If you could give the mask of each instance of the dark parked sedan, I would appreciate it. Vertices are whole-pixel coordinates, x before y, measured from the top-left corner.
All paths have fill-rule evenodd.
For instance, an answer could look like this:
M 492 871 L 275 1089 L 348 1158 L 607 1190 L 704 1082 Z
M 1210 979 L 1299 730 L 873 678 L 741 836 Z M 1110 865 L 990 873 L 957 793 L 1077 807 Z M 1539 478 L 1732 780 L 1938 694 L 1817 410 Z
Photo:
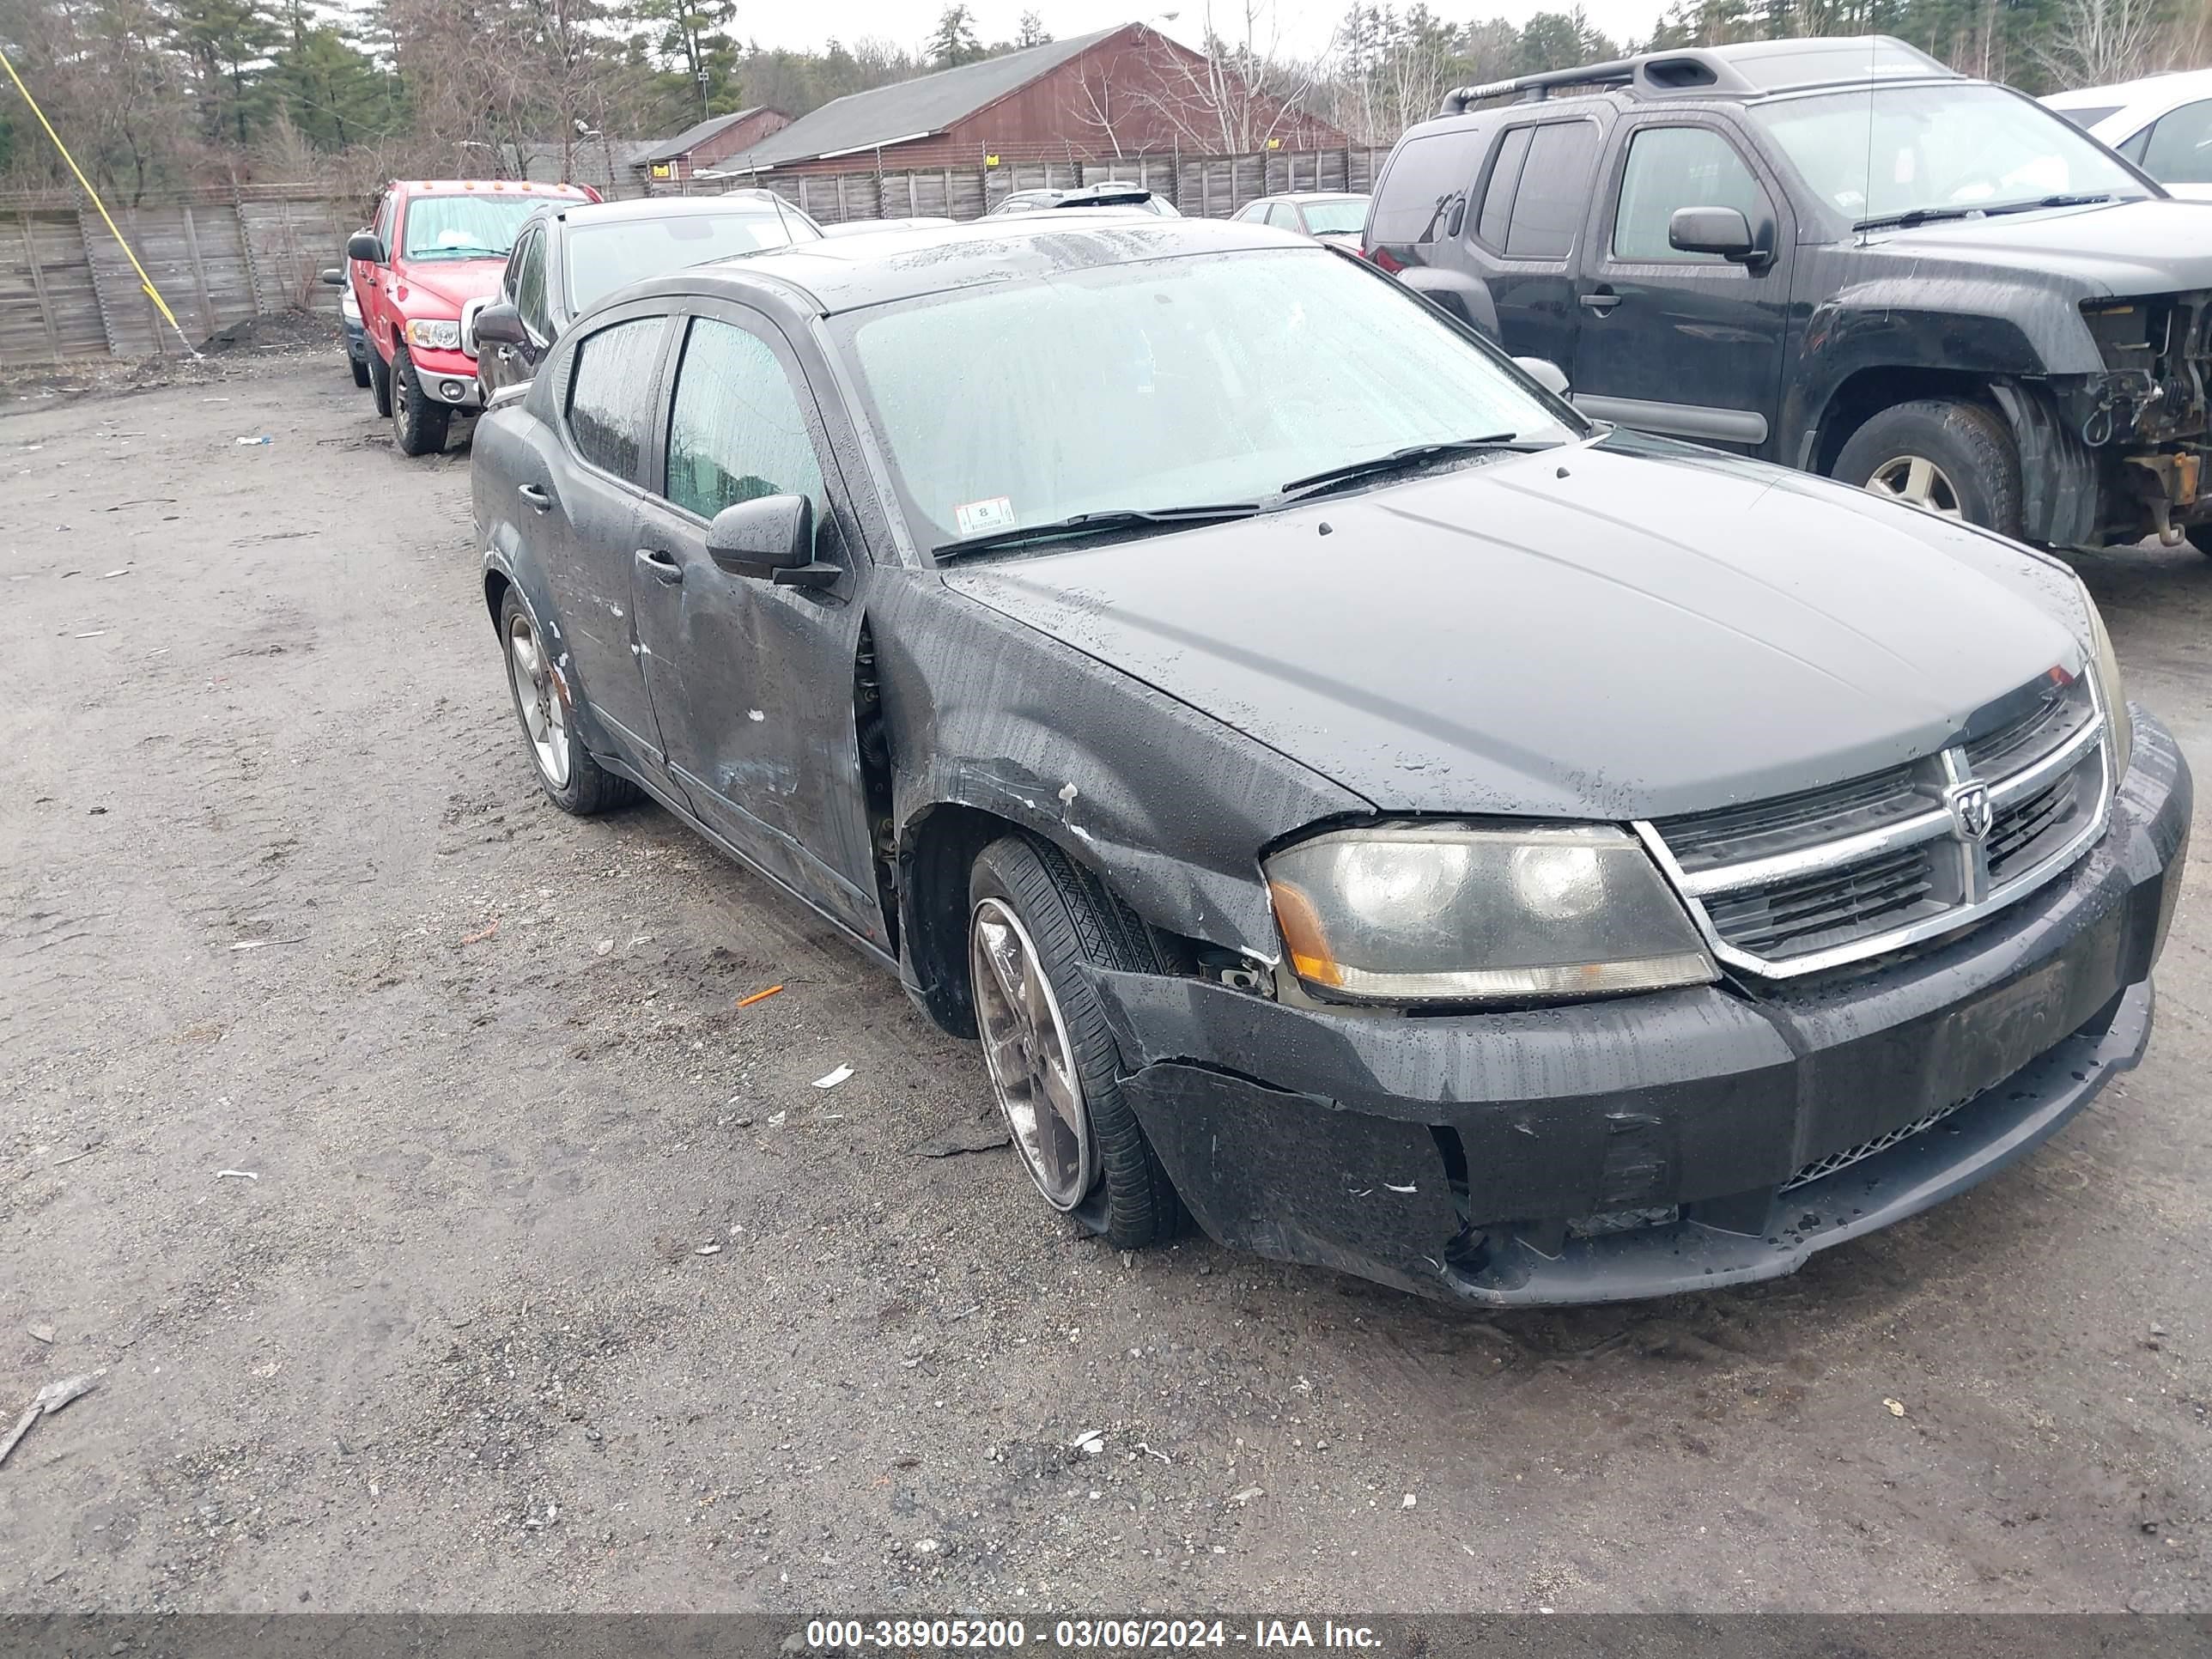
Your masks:
M 550 204 L 518 232 L 497 295 L 488 305 L 464 312 L 464 330 L 477 350 L 484 400 L 502 387 L 527 380 L 574 318 L 625 283 L 691 264 L 822 238 L 823 231 L 810 217 L 765 190 L 738 190 L 719 197 L 649 198 L 621 203 Z
M 534 765 L 556 804 L 586 814 L 647 793 L 892 968 L 941 1026 L 981 1037 L 986 1072 L 1038 1191 L 1126 1248 L 1196 1223 L 1224 1243 L 1478 1304 L 1614 1298 L 1763 1279 L 1954 1194 L 2034 1147 L 2142 1054 L 2191 809 L 2188 771 L 2166 729 L 2128 704 L 2095 606 L 2065 565 L 1966 526 L 1778 468 L 1591 425 L 1475 336 L 1361 261 L 1273 229 L 1058 213 L 791 248 L 652 280 L 579 319 L 527 392 L 494 410 L 475 436 L 474 495 L 489 605 Z

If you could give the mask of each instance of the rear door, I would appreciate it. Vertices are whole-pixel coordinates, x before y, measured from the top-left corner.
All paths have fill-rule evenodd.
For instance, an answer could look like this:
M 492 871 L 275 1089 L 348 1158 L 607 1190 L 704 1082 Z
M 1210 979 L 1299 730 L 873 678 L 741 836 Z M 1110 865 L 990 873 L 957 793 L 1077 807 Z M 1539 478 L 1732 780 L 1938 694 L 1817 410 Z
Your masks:
M 1468 264 L 1487 285 L 1496 310 L 1501 342 L 1514 355 L 1548 359 L 1573 378 L 1579 327 L 1575 254 L 1584 233 L 1602 133 L 1594 118 L 1580 117 L 1506 126 L 1493 143 L 1463 228 Z
M 1779 182 L 1726 123 L 1716 118 L 1659 113 L 1621 124 L 1607 161 L 1605 202 L 1580 260 L 1575 398 L 1580 406 L 1601 419 L 1754 453 L 1769 454 L 1780 391 L 1796 228 Z M 1741 209 L 1766 258 L 1749 266 L 1672 249 L 1668 237 L 1674 211 L 1699 205 Z
M 653 490 L 641 509 L 633 574 L 642 662 L 666 744 L 668 769 L 702 819 L 768 873 L 876 944 L 888 942 L 866 821 L 854 711 L 855 660 L 863 612 L 854 594 L 866 569 L 861 534 L 799 357 L 772 319 L 735 302 L 699 300 L 678 324 L 673 386 L 659 428 L 664 438 Z M 706 531 L 716 513 L 741 501 L 774 494 L 803 494 L 814 504 L 816 560 L 842 566 L 847 574 L 830 588 L 802 588 L 726 573 L 706 553 Z
M 643 301 L 611 312 L 558 361 L 564 382 L 553 389 L 559 444 L 550 447 L 546 478 L 520 484 L 528 510 L 518 519 L 540 560 L 556 602 L 569 672 L 609 734 L 640 766 L 658 768 L 663 751 L 638 648 L 633 611 L 632 574 L 663 349 L 669 331 L 665 302 Z

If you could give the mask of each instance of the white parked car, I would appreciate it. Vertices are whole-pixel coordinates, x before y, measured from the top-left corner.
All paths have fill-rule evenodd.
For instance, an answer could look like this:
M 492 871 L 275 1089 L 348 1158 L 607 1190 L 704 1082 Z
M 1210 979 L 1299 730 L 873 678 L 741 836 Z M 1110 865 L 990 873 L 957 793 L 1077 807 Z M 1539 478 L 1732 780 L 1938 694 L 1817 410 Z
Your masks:
M 2178 197 L 2212 200 L 2212 69 L 2163 74 L 2127 82 L 2053 94 L 2042 101 L 2143 169 Z

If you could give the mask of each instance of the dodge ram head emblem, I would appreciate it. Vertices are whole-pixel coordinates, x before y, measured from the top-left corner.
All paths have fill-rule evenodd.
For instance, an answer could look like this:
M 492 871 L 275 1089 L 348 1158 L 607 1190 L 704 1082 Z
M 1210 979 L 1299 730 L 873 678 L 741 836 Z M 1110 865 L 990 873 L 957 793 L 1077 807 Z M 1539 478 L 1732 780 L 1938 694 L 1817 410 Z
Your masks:
M 1947 792 L 1946 799 L 1959 840 L 1971 843 L 1979 843 L 1988 836 L 1993 823 L 1994 811 L 1988 785 L 1979 782 L 1967 782 L 1958 785 Z

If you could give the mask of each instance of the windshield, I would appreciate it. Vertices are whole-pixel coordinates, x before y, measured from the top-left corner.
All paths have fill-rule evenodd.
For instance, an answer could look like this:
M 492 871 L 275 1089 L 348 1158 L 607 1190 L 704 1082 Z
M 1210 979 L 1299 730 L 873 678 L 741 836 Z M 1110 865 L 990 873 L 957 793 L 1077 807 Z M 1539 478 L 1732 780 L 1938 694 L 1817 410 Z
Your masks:
M 1358 235 L 1364 228 L 1368 203 L 1364 198 L 1346 198 L 1327 201 L 1305 203 L 1303 208 L 1304 221 L 1310 233 L 1317 235 L 1340 234 Z
M 1392 283 L 1311 245 L 1093 267 L 848 313 L 835 325 L 857 370 L 865 404 L 890 456 L 915 538 L 929 547 L 1087 514 L 1260 501 L 1295 479 L 1415 446 L 1497 434 L 1553 442 L 1579 436 L 1486 352 Z
M 1814 191 L 1854 222 L 1890 219 L 1917 211 L 1959 211 L 2034 204 L 2049 195 L 2145 195 L 2143 185 L 2096 142 L 2043 106 L 1994 86 L 1942 84 L 1878 88 L 1755 105 L 1753 111 Z
M 524 222 L 546 199 L 526 195 L 473 194 L 416 198 L 409 202 L 405 215 L 404 257 L 411 259 L 505 258 Z
M 625 220 L 593 225 L 570 225 L 568 238 L 568 279 L 571 310 L 580 312 L 619 286 L 696 264 L 790 244 L 796 230 L 814 240 L 805 226 L 789 222 L 773 208 L 752 207 L 724 214 L 682 216 L 654 220 Z

